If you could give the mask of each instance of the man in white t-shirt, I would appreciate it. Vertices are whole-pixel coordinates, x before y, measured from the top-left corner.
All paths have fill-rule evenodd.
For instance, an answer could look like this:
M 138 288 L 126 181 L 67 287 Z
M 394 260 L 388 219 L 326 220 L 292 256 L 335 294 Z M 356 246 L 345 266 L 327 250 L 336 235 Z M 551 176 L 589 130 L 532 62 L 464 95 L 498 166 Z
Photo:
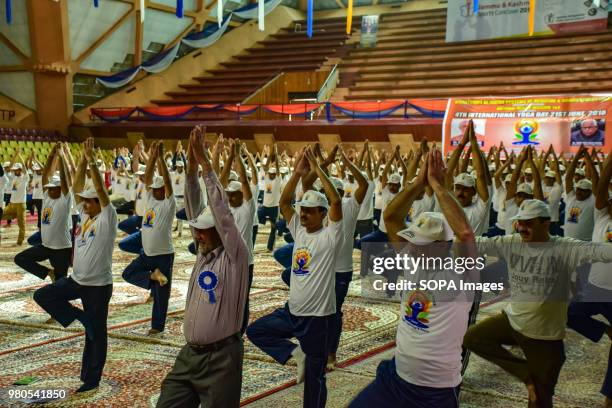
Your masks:
M 11 192 L 10 202 L 3 212 L 2 220 L 10 220 L 14 218 L 17 218 L 19 230 L 17 241 L 17 246 L 22 245 L 25 237 L 25 212 L 26 194 L 29 181 L 29 177 L 25 169 L 19 154 L 16 154 L 21 162 L 14 163 L 11 168 L 13 174 L 9 177 L 10 183 L 9 185 Z
M 573 159 L 568 169 L 565 179 L 565 193 L 564 200 L 566 204 L 565 213 L 564 232 L 564 236 L 590 242 L 593 233 L 594 219 L 594 207 L 595 199 L 592 193 L 592 181 L 584 177 L 577 181 L 574 178 L 578 161 L 582 158 L 592 166 L 592 164 L 588 150 L 582 145 Z M 591 170 L 595 173 L 594 166 Z
M 565 359 L 563 340 L 565 333 L 568 301 L 571 277 L 577 266 L 589 262 L 612 262 L 612 245 L 586 242 L 570 238 L 549 235 L 550 212 L 547 204 L 539 200 L 524 200 L 515 218 L 519 234 L 476 239 L 479 254 L 493 256 L 507 261 L 511 298 L 502 313 L 482 320 L 469 328 L 464 338 L 464 346 L 483 358 L 494 363 L 523 382 L 527 388 L 531 406 L 550 408 L 558 376 Z M 520 357 L 503 347 L 510 345 L 522 348 L 525 358 Z
M 31 166 L 33 172 L 31 184 L 32 184 L 32 205 L 36 208 L 37 214 L 37 226 L 39 230 L 41 227 L 41 214 L 43 195 L 42 168 L 38 162 L 34 162 Z
M 318 164 L 309 145 L 297 155 L 295 172 L 291 176 L 283 192 L 279 202 L 283 215 L 288 222 L 288 227 L 295 241 L 290 282 L 289 300 L 284 306 L 252 323 L 247 329 L 247 336 L 254 344 L 281 364 L 285 364 L 292 356 L 296 359 L 298 367 L 298 382 L 305 381 L 303 403 L 304 407 L 325 407 L 327 396 L 325 372 L 330 336 L 336 310 L 334 288 L 336 260 L 341 241 L 337 238 L 342 235 L 342 203 L 338 192 Z M 300 209 L 298 214 L 290 203 L 299 179 L 309 173 L 309 168 L 315 170 L 318 177 L 322 182 L 326 195 L 312 190 L 306 191 L 297 205 Z M 297 338 L 299 345 L 289 341 L 293 336 Z M 327 216 L 328 224 L 324 228 L 323 221 Z M 330 198 L 329 205 L 326 196 Z
M 610 264 L 598 262 L 590 265 L 590 271 L 586 288 L 579 296 L 570 303 L 568 310 L 568 326 L 594 342 L 599 342 L 604 335 L 612 340 L 612 269 Z M 608 188 L 612 175 L 612 155 L 609 155 L 605 164 L 596 189 L 596 197 L 594 215 L 594 225 L 592 242 L 612 243 L 612 193 Z M 600 392 L 605 396 L 604 407 L 612 406 L 612 365 L 609 359 L 606 375 Z M 596 315 L 602 315 L 606 319 L 607 323 L 595 318 Z
M 400 310 L 401 320 L 398 325 L 394 358 L 380 363 L 374 380 L 349 404 L 349 408 L 394 407 L 418 407 L 455 408 L 459 405 L 458 400 L 459 386 L 461 382 L 461 344 L 467 327 L 468 313 L 471 306 L 470 293 L 465 291 L 449 292 L 413 290 L 403 292 Z M 451 257 L 449 242 L 455 237 L 462 245 L 457 247 L 462 257 L 474 257 L 474 234 L 463 212 L 449 191 L 444 187 L 443 162 L 441 153 L 437 150 L 428 154 L 426 165 L 415 182 L 408 185 L 388 206 L 383 214 L 391 242 L 405 245 L 398 252 L 419 257 L 424 251 L 431 257 Z M 415 198 L 423 192 L 426 184 L 431 186 L 445 214 L 434 212 L 424 212 L 417 216 L 406 229 L 405 220 Z M 405 280 L 415 282 L 424 279 L 454 280 L 459 276 L 454 270 L 420 270 L 416 271 L 404 271 Z
M 352 279 L 353 271 L 353 258 L 354 236 L 356 226 L 361 207 L 364 203 L 369 187 L 368 181 L 362 172 L 349 160 L 342 148 L 338 149 L 348 170 L 353 176 L 357 186 L 352 195 L 348 198 L 345 193 L 342 199 L 342 227 L 344 236 L 338 250 L 336 263 L 335 286 L 336 304 L 335 325 L 332 331 L 332 335 L 327 364 L 328 368 L 333 369 L 336 363 L 336 354 L 339 344 L 342 331 L 343 317 L 342 308 Z M 340 179 L 332 178 L 332 181 L 338 190 L 346 185 Z
M 144 178 L 147 189 L 144 197 L 145 207 L 140 233 L 142 241 L 142 250 L 139 256 L 130 263 L 123 272 L 123 278 L 128 282 L 151 292 L 153 301 L 151 328 L 147 334 L 154 335 L 164 331 L 171 288 L 174 256 L 174 249 L 172 241 L 172 226 L 176 208 L 176 201 L 174 197 L 172 180 L 163 158 L 164 154 L 163 143 L 159 142 L 153 142 Z M 156 165 L 161 176 L 154 177 L 154 172 Z
M 263 213 L 263 225 L 268 218 L 270 220 L 271 226 L 270 234 L 268 238 L 267 247 L 268 251 L 273 251 L 277 232 L 277 224 L 279 212 L 279 203 L 283 184 L 281 179 L 278 175 L 278 153 L 276 143 L 274 146 L 274 165 L 270 165 L 270 160 L 263 165 L 266 172 L 264 180 Z
M 0 220 L 2 220 L 2 217 L 5 205 L 4 196 L 5 196 L 5 192 L 8 188 L 10 182 L 8 177 L 7 172 L 3 166 L 0 166 Z M 1 240 L 1 230 L 0 232 L 0 242 Z
M 171 174 L 173 186 L 173 191 L 175 192 L 176 202 L 176 206 L 179 210 L 185 208 L 184 202 L 185 180 L 184 162 L 181 160 L 177 160 L 175 165 L 177 169 Z M 180 218 L 177 218 L 177 224 L 175 231 L 178 231 L 178 237 L 182 236 L 183 222 Z
M 117 214 L 111 203 L 101 175 L 96 165 L 93 139 L 89 138 L 84 143 L 82 159 L 78 166 L 74 183 L 75 199 L 82 209 L 80 226 L 76 235 L 72 274 L 34 292 L 34 301 L 63 326 L 67 327 L 75 320 L 82 322 L 86 333 L 81 372 L 82 386 L 75 392 L 80 393 L 96 389 L 99 385 L 106 359 L 107 347 L 107 324 L 108 308 L 112 292 L 112 257 L 117 229 Z M 82 190 L 85 183 L 85 174 L 87 162 L 90 167 L 95 190 Z M 80 298 L 84 309 L 78 308 L 69 302 Z
M 559 227 L 560 229 L 559 216 L 560 204 L 562 195 L 561 176 L 557 168 L 556 172 L 549 170 L 545 172 L 543 187 L 544 201 L 548 203 L 551 216 L 551 233 L 554 235 L 559 235 Z
M 67 272 L 71 262 L 72 252 L 72 242 L 71 237 L 72 221 L 71 217 L 72 197 L 70 190 L 67 162 L 62 150 L 56 145 L 49 155 L 40 182 L 44 189 L 42 202 L 41 237 L 42 242 L 27 249 L 17 254 L 14 259 L 15 263 L 22 268 L 43 280 L 49 275 L 52 282 L 67 276 Z M 57 157 L 60 176 L 49 177 L 53 170 L 52 165 Z M 52 268 L 39 264 L 43 260 L 48 260 Z

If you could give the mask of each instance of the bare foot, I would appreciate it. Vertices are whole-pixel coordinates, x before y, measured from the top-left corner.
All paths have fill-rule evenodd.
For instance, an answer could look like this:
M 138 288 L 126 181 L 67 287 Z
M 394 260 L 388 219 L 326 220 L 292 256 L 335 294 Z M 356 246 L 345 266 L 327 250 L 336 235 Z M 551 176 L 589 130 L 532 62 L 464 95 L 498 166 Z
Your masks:
M 155 335 L 161 333 L 161 331 L 156 329 L 150 329 L 147 334 L 147 335 L 151 336 L 149 335 Z
M 612 399 L 605 397 L 604 403 L 603 407 L 606 408 L 612 408 Z
M 336 367 L 337 358 L 336 357 L 336 353 L 329 353 L 328 355 L 326 368 L 331 371 L 335 369 Z
M 160 268 L 156 268 L 150 276 L 150 279 L 159 282 L 160 286 L 164 286 L 168 283 L 168 279 L 167 278 L 159 269 Z
M 54 283 L 56 280 L 55 272 L 54 269 L 50 269 L 48 272 L 48 275 L 52 283 Z
M 155 300 L 154 299 L 152 295 L 150 293 L 148 297 L 145 301 L 146 304 L 151 303 Z
M 56 322 L 56 320 L 55 319 L 51 317 L 52 318 L 50 318 L 44 323 L 47 324 L 52 324 Z
M 612 340 L 612 326 L 608 326 L 605 331 L 608 337 Z

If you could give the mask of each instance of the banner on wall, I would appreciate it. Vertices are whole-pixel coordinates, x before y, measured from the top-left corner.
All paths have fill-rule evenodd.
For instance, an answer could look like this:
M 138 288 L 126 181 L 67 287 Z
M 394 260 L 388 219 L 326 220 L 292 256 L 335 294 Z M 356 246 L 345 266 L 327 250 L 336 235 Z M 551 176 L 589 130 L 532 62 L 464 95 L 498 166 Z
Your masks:
M 474 0 L 456 0 L 448 2 L 446 33 L 446 42 L 470 41 L 506 37 L 527 36 L 529 32 L 529 0 L 478 0 L 478 12 L 474 12 Z M 536 5 L 534 27 L 534 35 L 549 35 L 567 33 L 605 31 L 607 27 L 608 13 L 608 2 L 591 0 L 537 0 Z
M 369 15 L 367 16 L 362 16 L 361 25 L 361 32 L 360 43 L 361 47 L 375 47 L 377 42 L 378 25 L 379 15 Z
M 527 145 L 534 146 L 537 150 L 546 149 L 552 144 L 556 152 L 576 153 L 581 144 L 590 147 L 603 148 L 607 153 L 612 147 L 612 128 L 606 130 L 607 124 L 612 123 L 612 95 L 555 96 L 538 96 L 532 97 L 498 98 L 449 99 L 443 125 L 443 147 L 444 153 L 454 150 L 461 140 L 470 118 L 474 123 L 476 136 L 482 148 L 486 151 L 493 145 L 498 145 L 502 142 L 508 151 L 513 150 L 517 152 Z

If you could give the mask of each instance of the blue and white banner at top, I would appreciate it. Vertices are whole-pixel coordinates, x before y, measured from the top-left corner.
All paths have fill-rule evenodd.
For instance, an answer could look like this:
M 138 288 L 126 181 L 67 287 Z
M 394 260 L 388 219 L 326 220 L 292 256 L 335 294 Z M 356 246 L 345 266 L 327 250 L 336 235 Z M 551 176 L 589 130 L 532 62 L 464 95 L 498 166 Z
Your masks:
M 232 13 L 225 18 L 225 19 L 220 27 L 214 25 L 210 25 L 206 28 L 203 31 L 191 34 L 182 39 L 182 43 L 183 43 L 193 48 L 205 48 L 211 45 L 217 41 L 224 33 L 227 29 L 231 20 Z
M 310 39 L 311 38 L 313 34 L 313 20 L 314 0 L 308 0 L 307 7 L 307 35 Z
M 259 3 L 254 4 L 250 4 L 246 6 L 240 8 L 233 11 L 233 14 L 240 18 L 247 19 L 254 19 L 258 18 L 259 12 Z M 282 0 L 266 0 L 264 3 L 264 16 L 268 14 L 281 4 Z

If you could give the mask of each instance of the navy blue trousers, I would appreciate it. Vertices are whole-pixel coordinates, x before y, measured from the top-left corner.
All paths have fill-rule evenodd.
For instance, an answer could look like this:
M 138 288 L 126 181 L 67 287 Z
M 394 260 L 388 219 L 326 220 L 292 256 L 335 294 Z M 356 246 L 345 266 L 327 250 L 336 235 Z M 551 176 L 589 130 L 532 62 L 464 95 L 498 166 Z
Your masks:
M 395 359 L 382 361 L 378 366 L 375 380 L 359 393 L 355 399 L 349 404 L 349 408 L 399 407 L 422 408 L 455 408 L 459 407 L 459 387 L 451 388 L 438 388 L 419 386 L 408 383 L 397 374 L 396 369 Z
M 105 363 L 107 351 L 107 325 L 108 307 L 112 293 L 112 285 L 100 286 L 82 286 L 69 277 L 60 279 L 54 283 L 43 287 L 35 291 L 33 297 L 37 304 L 64 327 L 68 327 L 76 319 L 86 318 L 92 323 L 93 340 L 85 336 L 85 341 L 80 378 L 84 383 L 96 384 L 100 381 Z M 81 298 L 83 310 L 72 305 L 69 301 Z
M 325 406 L 327 397 L 326 379 L 325 372 L 330 339 L 333 328 L 334 315 L 322 316 L 295 316 L 290 313 L 288 303 L 282 308 L 277 309 L 272 313 L 257 320 L 248 327 L 246 332 L 250 341 L 281 364 L 286 364 L 297 345 L 288 339 L 296 337 L 301 347 L 306 356 L 305 365 L 305 378 L 303 408 L 317 408 Z
M 359 249 L 361 249 L 361 247 L 362 243 L 377 242 L 388 242 L 388 238 L 387 234 L 377 229 L 377 230 L 374 231 L 366 235 L 361 239 L 356 241 L 356 243 L 355 247 Z
M 67 276 L 67 272 L 71 262 L 72 252 L 72 248 L 58 249 L 48 248 L 40 244 L 31 247 L 17 254 L 14 258 L 14 262 L 19 266 L 28 272 L 38 277 L 43 280 L 48 276 L 50 269 L 46 266 L 39 264 L 40 261 L 48 260 L 54 271 L 55 278 L 58 280 Z
M 152 318 L 151 325 L 152 329 L 164 331 L 172 282 L 172 270 L 174 258 L 174 253 L 152 256 L 142 253 L 128 265 L 124 271 L 122 277 L 128 282 L 134 285 L 150 291 L 153 298 Z M 150 274 L 157 268 L 168 278 L 168 283 L 161 287 L 158 282 L 150 279 Z
M 279 211 L 279 207 L 266 207 L 262 207 L 262 213 L 263 217 L 260 218 L 260 224 L 265 224 L 266 219 L 270 219 L 271 227 L 270 233 L 267 244 L 267 248 L 270 252 L 274 249 L 274 245 L 276 237 L 278 215 Z
M 336 353 L 338 348 L 342 330 L 343 318 L 342 307 L 348 292 L 349 286 L 352 279 L 353 271 L 345 272 L 335 273 L 335 284 L 336 306 L 336 312 L 334 316 L 334 322 L 329 351 L 332 353 Z
M 572 301 L 569 306 L 568 311 L 568 320 L 567 325 L 577 332 L 594 342 L 598 342 L 604 335 L 612 320 L 612 291 L 601 288 L 588 284 L 584 292 L 581 297 L 581 301 Z M 612 399 L 612 349 L 611 347 L 606 375 L 600 392 L 607 397 Z M 607 324 L 592 317 L 600 314 L 609 322 Z
M 132 234 L 140 230 L 142 223 L 143 216 L 133 215 L 118 223 L 118 229 L 128 234 Z
M 141 233 L 142 232 L 138 231 L 130 235 L 129 235 L 121 240 L 118 245 L 122 251 L 139 255 L 142 251 L 142 240 Z

